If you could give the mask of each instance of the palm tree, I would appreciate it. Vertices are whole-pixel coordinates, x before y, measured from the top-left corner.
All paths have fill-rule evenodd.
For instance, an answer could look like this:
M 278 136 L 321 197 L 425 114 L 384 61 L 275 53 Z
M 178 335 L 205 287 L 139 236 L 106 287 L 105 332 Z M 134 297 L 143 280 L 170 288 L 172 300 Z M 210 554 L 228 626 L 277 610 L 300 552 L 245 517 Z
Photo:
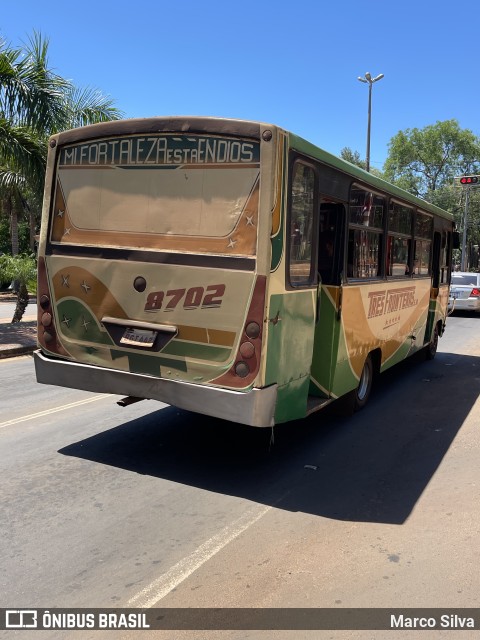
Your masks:
M 42 191 L 45 168 L 45 141 L 49 131 L 54 130 L 64 121 L 64 94 L 69 88 L 69 83 L 49 69 L 47 56 L 48 50 L 48 40 L 44 40 L 39 34 L 34 33 L 25 49 L 14 49 L 7 45 L 5 41 L 0 41 L 0 184 L 12 221 L 12 252 L 14 256 L 18 251 L 15 235 L 16 221 L 19 212 L 16 203 L 21 200 L 20 195 L 27 185 L 36 192 Z
M 29 302 L 28 288 L 30 283 L 36 279 L 36 259 L 32 256 L 20 255 L 12 256 L 2 255 L 0 258 L 0 279 L 4 279 L 15 280 L 18 284 L 17 298 L 15 311 L 11 323 L 20 322 L 23 316 Z
M 4 211 L 10 216 L 12 233 L 12 255 L 18 254 L 18 217 L 27 202 L 25 195 L 27 188 L 40 203 L 45 174 L 47 141 L 50 135 L 59 131 L 80 126 L 119 118 L 123 115 L 114 105 L 111 99 L 102 95 L 100 91 L 91 89 L 78 89 L 69 81 L 56 74 L 49 66 L 48 55 L 49 40 L 34 32 L 27 45 L 16 49 L 9 46 L 4 40 L 0 40 L 0 190 Z
M 56 129 L 56 131 L 63 129 L 70 129 L 91 124 L 119 119 L 124 114 L 116 108 L 113 100 L 105 96 L 97 89 L 89 88 L 79 88 L 72 85 L 65 92 L 65 107 L 66 115 L 65 126 Z
M 49 66 L 48 55 L 49 40 L 35 32 L 23 48 L 13 48 L 0 38 L 0 210 L 10 218 L 13 257 L 19 255 L 18 228 L 18 217 L 25 211 L 29 211 L 32 240 L 34 235 L 35 218 L 39 219 L 46 167 L 46 156 L 48 137 L 59 131 L 76 127 L 120 118 L 123 114 L 114 105 L 113 101 L 94 88 L 80 89 L 54 72 Z

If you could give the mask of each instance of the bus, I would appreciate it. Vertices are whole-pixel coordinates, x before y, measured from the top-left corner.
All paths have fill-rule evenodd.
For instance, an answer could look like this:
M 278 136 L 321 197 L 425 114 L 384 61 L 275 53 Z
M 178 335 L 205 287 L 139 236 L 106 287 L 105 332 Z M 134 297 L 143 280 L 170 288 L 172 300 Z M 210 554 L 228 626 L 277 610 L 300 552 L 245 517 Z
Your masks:
M 446 322 L 454 229 L 452 215 L 274 125 L 250 121 L 204 117 L 157 117 L 101 123 L 60 133 L 50 137 L 38 261 L 38 348 L 34 355 L 37 380 L 41 383 L 123 396 L 122 405 L 141 399 L 154 399 L 193 412 L 247 425 L 266 427 L 303 418 L 345 395 L 352 399 L 354 409 L 361 409 L 369 398 L 375 376 L 420 350 L 433 359 Z

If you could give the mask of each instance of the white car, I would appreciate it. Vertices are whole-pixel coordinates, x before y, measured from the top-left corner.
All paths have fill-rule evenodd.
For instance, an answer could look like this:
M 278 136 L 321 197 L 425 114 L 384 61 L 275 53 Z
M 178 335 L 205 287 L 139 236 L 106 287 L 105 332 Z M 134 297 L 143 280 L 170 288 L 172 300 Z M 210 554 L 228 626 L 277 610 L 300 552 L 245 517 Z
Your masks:
M 480 273 L 460 272 L 453 272 L 451 281 L 449 302 L 448 306 L 450 310 L 456 310 L 480 312 Z

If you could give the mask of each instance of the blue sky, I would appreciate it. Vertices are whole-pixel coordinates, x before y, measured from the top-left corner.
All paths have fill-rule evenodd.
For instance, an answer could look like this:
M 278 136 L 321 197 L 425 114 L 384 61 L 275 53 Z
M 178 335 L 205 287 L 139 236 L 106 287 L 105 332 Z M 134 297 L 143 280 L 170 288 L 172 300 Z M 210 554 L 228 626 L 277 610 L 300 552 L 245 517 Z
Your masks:
M 338 155 L 346 145 L 365 157 L 368 87 L 357 80 L 358 75 L 383 73 L 385 77 L 373 86 L 371 166 L 381 168 L 388 152 L 388 142 L 400 129 L 418 128 L 454 117 L 462 126 L 480 135 L 479 109 L 480 93 L 476 70 L 478 32 L 475 4 L 463 6 L 444 0 L 382 0 L 305 0 L 296 3 L 284 0 L 186 0 L 171 2 L 160 0 L 82 0 L 24 0 L 15 3 L 3 0 L 0 21 L 0 35 L 14 46 L 26 41 L 34 29 L 50 39 L 50 66 L 80 87 L 93 86 L 114 99 L 127 118 L 157 115 L 208 115 L 257 120 L 277 124 Z

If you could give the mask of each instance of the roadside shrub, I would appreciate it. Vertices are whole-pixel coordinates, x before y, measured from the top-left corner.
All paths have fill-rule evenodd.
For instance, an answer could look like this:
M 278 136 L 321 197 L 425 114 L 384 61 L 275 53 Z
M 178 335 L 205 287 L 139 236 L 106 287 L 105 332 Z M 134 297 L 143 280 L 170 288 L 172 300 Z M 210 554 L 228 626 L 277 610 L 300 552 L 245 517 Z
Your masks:
M 11 256 L 3 254 L 0 258 L 0 280 L 5 279 L 13 282 L 17 298 L 17 301 L 12 323 L 20 322 L 23 316 L 29 301 L 29 287 L 36 277 L 36 261 L 34 256 L 28 255 Z
M 9 282 L 16 281 L 28 287 L 29 291 L 31 291 L 30 286 L 36 288 L 36 260 L 33 255 L 26 255 L 24 254 L 16 256 L 6 255 L 0 255 L 0 282 Z

